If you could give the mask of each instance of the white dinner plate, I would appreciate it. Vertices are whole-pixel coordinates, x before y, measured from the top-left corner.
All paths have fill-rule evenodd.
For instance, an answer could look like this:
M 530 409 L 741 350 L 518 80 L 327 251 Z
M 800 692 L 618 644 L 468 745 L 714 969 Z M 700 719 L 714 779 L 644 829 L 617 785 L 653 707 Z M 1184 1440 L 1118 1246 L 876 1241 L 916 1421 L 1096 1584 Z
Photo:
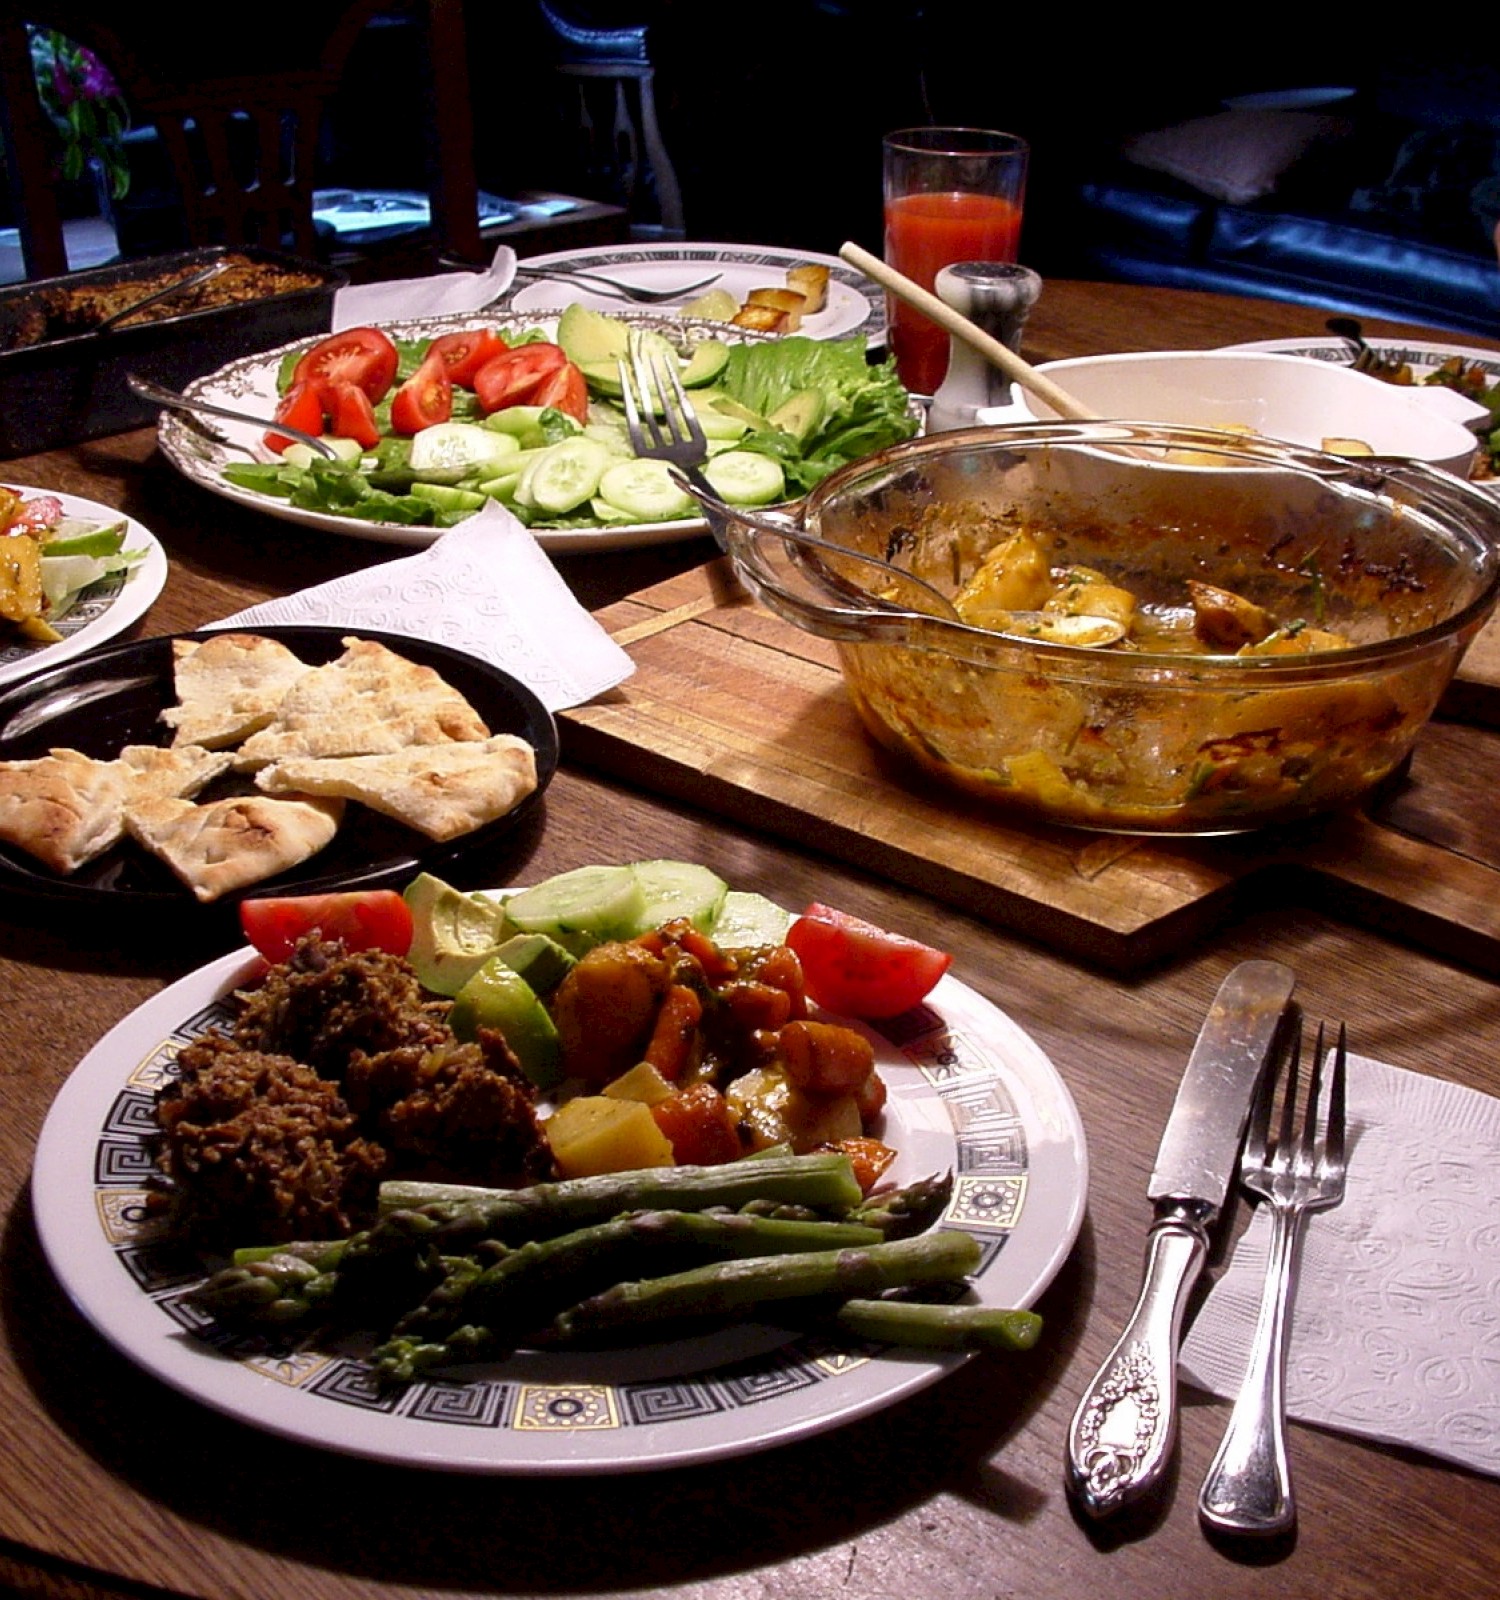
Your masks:
M 262 446 L 263 427 L 219 419 L 206 419 L 207 428 L 177 412 L 162 411 L 157 438 L 163 453 L 184 476 L 212 493 L 281 520 L 351 538 L 421 548 L 433 544 L 446 529 L 360 519 L 300 508 L 283 498 L 234 485 L 222 476 L 226 465 L 276 459 Z M 286 353 L 313 347 L 324 335 L 239 359 L 185 386 L 188 396 L 268 418 L 273 414 L 279 398 L 277 378 Z M 707 524 L 699 517 L 671 521 L 568 530 L 538 529 L 534 533 L 541 547 L 553 553 L 599 553 L 679 541 L 707 533 Z M 502 334 L 540 328 L 554 332 L 557 314 L 508 312 L 382 325 L 396 339 L 428 339 L 466 328 L 486 325 Z M 724 337 L 723 324 L 616 307 L 610 313 L 636 326 L 655 328 L 696 340 Z M 757 340 L 770 336 L 751 333 L 740 337 Z
M 832 338 L 863 332 L 871 348 L 883 347 L 886 333 L 884 291 L 838 257 L 769 247 L 705 243 L 653 243 L 561 251 L 527 258 L 519 264 L 528 273 L 556 265 L 594 271 L 644 289 L 671 288 L 715 275 L 716 282 L 683 297 L 691 300 L 711 287 L 725 290 L 741 302 L 756 288 L 783 287 L 786 269 L 802 265 L 823 265 L 829 269 L 828 299 L 824 310 L 804 320 L 799 332 L 811 337 Z M 564 277 L 540 281 L 521 277 L 508 302 L 513 310 L 557 310 L 574 301 L 613 312 L 626 303 L 616 297 L 592 292 L 581 281 Z M 661 309 L 668 310 L 673 302 L 661 302 Z
M 1500 352 L 1453 344 L 1420 340 L 1389 339 L 1376 335 L 1367 340 L 1381 355 L 1394 354 L 1412 367 L 1418 380 L 1454 356 L 1468 364 L 1477 364 L 1493 378 L 1500 380 Z M 1351 347 L 1347 341 L 1331 334 L 1245 342 L 1225 347 L 1229 349 L 1292 353 L 1335 364 L 1348 365 L 1351 360 Z
M 111 1030 L 74 1070 L 53 1102 L 39 1141 L 32 1177 L 33 1205 L 45 1254 L 71 1300 L 104 1337 L 151 1374 L 209 1407 L 281 1436 L 328 1449 L 404 1465 L 485 1474 L 572 1474 L 640 1471 L 734 1456 L 812 1435 L 887 1406 L 933 1382 L 968 1359 L 961 1354 L 885 1353 L 877 1346 L 746 1323 L 712 1336 L 610 1352 L 528 1352 L 448 1378 L 381 1390 L 362 1361 L 339 1353 L 275 1351 L 210 1327 L 183 1301 L 202 1264 L 161 1237 L 142 1209 L 155 1124 L 153 1099 L 185 1041 L 230 1018 L 225 997 L 258 970 L 250 951 L 237 951 L 199 970 L 148 1001 Z M 989 1307 L 1026 1307 L 1034 1302 L 1064 1262 L 1080 1228 L 1088 1187 L 1084 1134 L 1072 1097 L 1045 1054 L 1015 1022 L 973 990 L 948 975 L 925 1004 L 883 1025 L 876 1056 L 890 1092 L 885 1138 L 899 1150 L 894 1182 L 952 1169 L 956 1188 L 943 1225 L 971 1233 L 983 1249 L 975 1296 Z
M 0 638 L 0 685 L 68 661 L 116 637 L 143 616 L 161 592 L 167 576 L 167 556 L 157 539 L 140 523 L 128 517 L 124 549 L 145 551 L 145 557 L 125 572 L 99 581 L 80 594 L 71 609 L 55 626 L 64 638 L 48 645 Z M 25 496 L 50 495 L 59 500 L 66 516 L 104 524 L 120 522 L 123 513 L 97 501 L 48 489 L 9 485 Z

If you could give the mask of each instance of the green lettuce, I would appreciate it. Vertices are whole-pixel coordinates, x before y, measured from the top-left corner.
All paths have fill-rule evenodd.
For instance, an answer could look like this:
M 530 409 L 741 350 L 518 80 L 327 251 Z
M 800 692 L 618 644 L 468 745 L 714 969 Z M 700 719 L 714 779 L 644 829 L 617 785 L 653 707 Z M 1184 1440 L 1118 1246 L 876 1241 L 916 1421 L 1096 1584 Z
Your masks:
M 892 360 L 870 365 L 862 336 L 835 341 L 793 337 L 773 341 L 732 345 L 719 385 L 730 398 L 765 419 L 799 391 L 816 388 L 824 395 L 825 412 L 816 430 L 802 440 L 772 427 L 754 427 L 736 447 L 770 456 L 780 462 L 789 484 L 804 492 L 840 467 L 914 435 L 918 426 Z

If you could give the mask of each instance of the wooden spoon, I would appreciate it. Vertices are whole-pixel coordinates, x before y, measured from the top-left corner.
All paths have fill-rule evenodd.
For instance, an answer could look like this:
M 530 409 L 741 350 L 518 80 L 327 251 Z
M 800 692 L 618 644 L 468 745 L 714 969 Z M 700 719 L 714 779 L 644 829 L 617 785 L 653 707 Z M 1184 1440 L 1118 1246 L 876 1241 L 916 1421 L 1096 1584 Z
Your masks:
M 1095 420 L 1098 415 L 1006 346 L 930 292 L 852 242 L 845 242 L 839 252 L 840 257 L 951 333 L 968 342 L 1008 378 L 1026 388 L 1063 417 L 1072 420 Z

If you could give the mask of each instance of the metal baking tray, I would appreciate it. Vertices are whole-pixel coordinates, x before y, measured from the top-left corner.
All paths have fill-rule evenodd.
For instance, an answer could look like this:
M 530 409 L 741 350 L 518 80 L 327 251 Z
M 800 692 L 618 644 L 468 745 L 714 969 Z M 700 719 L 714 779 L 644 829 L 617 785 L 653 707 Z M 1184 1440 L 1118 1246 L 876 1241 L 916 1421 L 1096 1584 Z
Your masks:
M 25 455 L 146 425 L 156 420 L 156 409 L 130 393 L 124 375 L 131 371 L 176 388 L 234 359 L 330 329 L 333 295 L 348 279 L 324 265 L 256 248 L 219 246 L 182 251 L 0 288 L 0 456 Z M 145 286 L 158 275 L 208 266 L 230 254 L 317 277 L 316 285 L 265 298 L 170 314 L 170 300 L 157 320 L 15 346 L 25 322 L 50 305 L 54 292 L 138 282 Z

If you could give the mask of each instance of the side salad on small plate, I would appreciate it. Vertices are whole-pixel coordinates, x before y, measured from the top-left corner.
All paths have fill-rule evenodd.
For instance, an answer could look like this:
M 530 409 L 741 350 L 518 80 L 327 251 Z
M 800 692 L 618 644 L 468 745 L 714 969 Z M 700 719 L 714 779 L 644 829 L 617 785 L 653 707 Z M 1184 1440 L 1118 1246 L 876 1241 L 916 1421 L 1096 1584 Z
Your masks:
M 141 524 L 103 504 L 82 497 L 17 486 L 0 486 L 0 677 L 0 685 L 66 661 L 113 638 L 140 618 L 161 592 L 167 573 L 166 555 L 157 540 Z
M 558 552 L 626 548 L 696 536 L 705 526 L 695 504 L 671 481 L 665 463 L 636 459 L 628 437 L 616 362 L 633 340 L 677 372 L 708 438 L 708 474 L 726 499 L 757 506 L 798 498 L 830 472 L 918 432 L 920 417 L 889 363 L 868 364 L 864 341 L 759 336 L 709 321 L 647 314 L 608 315 L 577 304 L 544 320 L 512 314 L 355 328 L 238 361 L 189 386 L 188 396 L 270 418 L 327 441 L 338 454 L 330 460 L 272 428 L 163 415 L 158 435 L 164 452 L 185 475 L 210 491 L 294 522 L 354 537 L 423 546 L 494 498 L 530 526 L 543 547 Z

